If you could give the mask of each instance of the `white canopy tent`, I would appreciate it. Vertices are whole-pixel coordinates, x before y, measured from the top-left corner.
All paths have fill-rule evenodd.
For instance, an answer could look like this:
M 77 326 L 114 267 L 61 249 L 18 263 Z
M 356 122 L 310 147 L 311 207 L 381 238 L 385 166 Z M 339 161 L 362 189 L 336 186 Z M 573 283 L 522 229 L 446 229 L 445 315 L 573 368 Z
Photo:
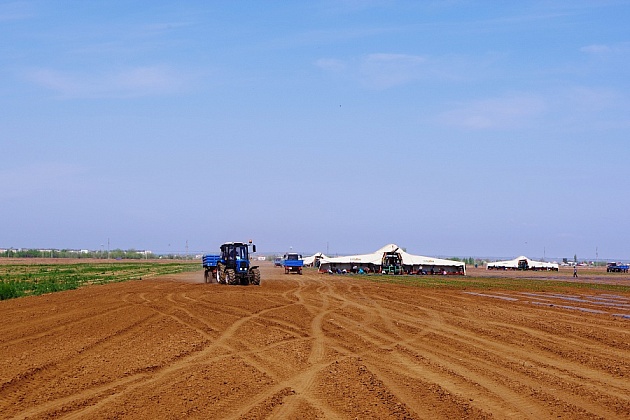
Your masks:
M 520 256 L 516 258 L 511 260 L 498 261 L 487 264 L 487 269 L 514 270 L 551 270 L 558 271 L 559 265 L 556 263 L 545 262 L 532 260 L 524 256 Z
M 373 272 L 382 272 L 385 258 L 394 255 L 400 259 L 403 273 L 441 274 L 458 274 L 465 275 L 465 263 L 451 260 L 409 254 L 394 244 L 389 244 L 372 253 L 331 258 L 324 258 L 320 260 L 320 271 L 325 272 L 329 270 L 336 271 L 337 269 L 350 271 L 355 268 L 362 269 Z
M 303 258 L 304 264 L 306 266 L 313 266 L 314 263 L 318 260 L 320 260 L 328 257 L 322 253 L 318 252 L 313 255 L 306 257 Z

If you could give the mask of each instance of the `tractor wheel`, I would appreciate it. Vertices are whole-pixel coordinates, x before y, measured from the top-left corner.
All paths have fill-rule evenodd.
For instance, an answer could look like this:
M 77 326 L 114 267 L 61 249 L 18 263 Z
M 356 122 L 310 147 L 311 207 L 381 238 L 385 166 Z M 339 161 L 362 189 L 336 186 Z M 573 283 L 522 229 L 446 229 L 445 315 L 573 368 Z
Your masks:
M 216 277 L 217 283 L 222 284 L 226 284 L 225 277 L 225 272 L 222 264 L 218 264 L 216 273 Z
M 204 279 L 205 283 L 209 283 L 210 281 L 209 274 L 209 270 L 206 269 L 204 272 Z
M 259 285 L 260 283 L 260 270 L 256 268 L 255 268 L 251 270 L 249 280 L 250 284 L 255 285 Z
M 235 272 L 233 269 L 226 269 L 225 272 L 225 278 L 227 282 L 227 284 L 232 285 L 236 285 L 237 283 Z

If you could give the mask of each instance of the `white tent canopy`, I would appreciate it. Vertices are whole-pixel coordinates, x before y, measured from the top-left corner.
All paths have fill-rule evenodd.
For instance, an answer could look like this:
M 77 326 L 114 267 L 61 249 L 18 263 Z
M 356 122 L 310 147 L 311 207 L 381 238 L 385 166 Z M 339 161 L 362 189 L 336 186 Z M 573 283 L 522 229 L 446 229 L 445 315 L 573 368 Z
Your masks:
M 516 258 L 511 260 L 498 261 L 487 264 L 487 269 L 510 269 L 515 270 L 519 269 L 540 270 L 558 270 L 558 264 L 556 263 L 545 262 L 532 260 L 524 256 L 520 256 Z
M 465 263 L 451 260 L 409 254 L 394 244 L 389 244 L 372 253 L 331 258 L 323 258 L 320 262 L 320 271 L 326 271 L 333 268 L 350 269 L 353 267 L 366 267 L 376 271 L 380 271 L 385 254 L 398 254 L 402 260 L 402 264 L 406 272 L 415 272 L 422 270 L 428 273 L 432 269 L 436 272 L 443 272 L 465 274 Z
M 316 253 L 310 256 L 306 257 L 303 258 L 304 264 L 305 265 L 312 266 L 316 260 L 321 259 L 323 259 L 328 258 L 323 253 L 319 252 Z

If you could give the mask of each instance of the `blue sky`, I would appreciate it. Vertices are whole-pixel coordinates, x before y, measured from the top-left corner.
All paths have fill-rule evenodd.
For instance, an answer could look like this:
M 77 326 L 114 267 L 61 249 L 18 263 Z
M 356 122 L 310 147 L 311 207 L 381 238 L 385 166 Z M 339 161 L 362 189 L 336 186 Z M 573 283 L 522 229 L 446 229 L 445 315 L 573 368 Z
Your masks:
M 630 259 L 628 186 L 630 139 L 630 2 L 626 1 L 327 1 L 292 2 L 276 1 L 17 1 L 0 2 L 0 247 L 99 249 L 109 239 L 111 248 L 144 249 L 161 252 L 212 252 L 224 241 L 253 239 L 261 252 L 299 250 L 303 252 L 366 253 L 393 242 L 416 254 L 440 256 L 561 257 Z

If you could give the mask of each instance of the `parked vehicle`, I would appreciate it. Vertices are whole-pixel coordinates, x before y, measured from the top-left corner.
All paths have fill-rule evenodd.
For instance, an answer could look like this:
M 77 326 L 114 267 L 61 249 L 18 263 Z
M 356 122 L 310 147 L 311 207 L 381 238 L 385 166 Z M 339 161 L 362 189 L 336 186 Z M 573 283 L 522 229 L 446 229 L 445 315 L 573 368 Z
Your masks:
M 301 254 L 295 253 L 288 253 L 284 255 L 282 260 L 282 264 L 285 270 L 285 274 L 288 274 L 292 272 L 302 275 L 303 263 L 303 259 Z
M 402 257 L 400 253 L 398 252 L 399 248 L 397 248 L 391 252 L 387 252 L 383 254 L 382 263 L 381 274 L 403 274 Z
M 277 267 L 281 267 L 282 265 L 282 257 L 278 257 L 280 256 L 274 258 L 274 266 Z
M 607 265 L 607 272 L 621 272 L 626 273 L 630 270 L 630 265 L 619 262 L 609 262 Z

